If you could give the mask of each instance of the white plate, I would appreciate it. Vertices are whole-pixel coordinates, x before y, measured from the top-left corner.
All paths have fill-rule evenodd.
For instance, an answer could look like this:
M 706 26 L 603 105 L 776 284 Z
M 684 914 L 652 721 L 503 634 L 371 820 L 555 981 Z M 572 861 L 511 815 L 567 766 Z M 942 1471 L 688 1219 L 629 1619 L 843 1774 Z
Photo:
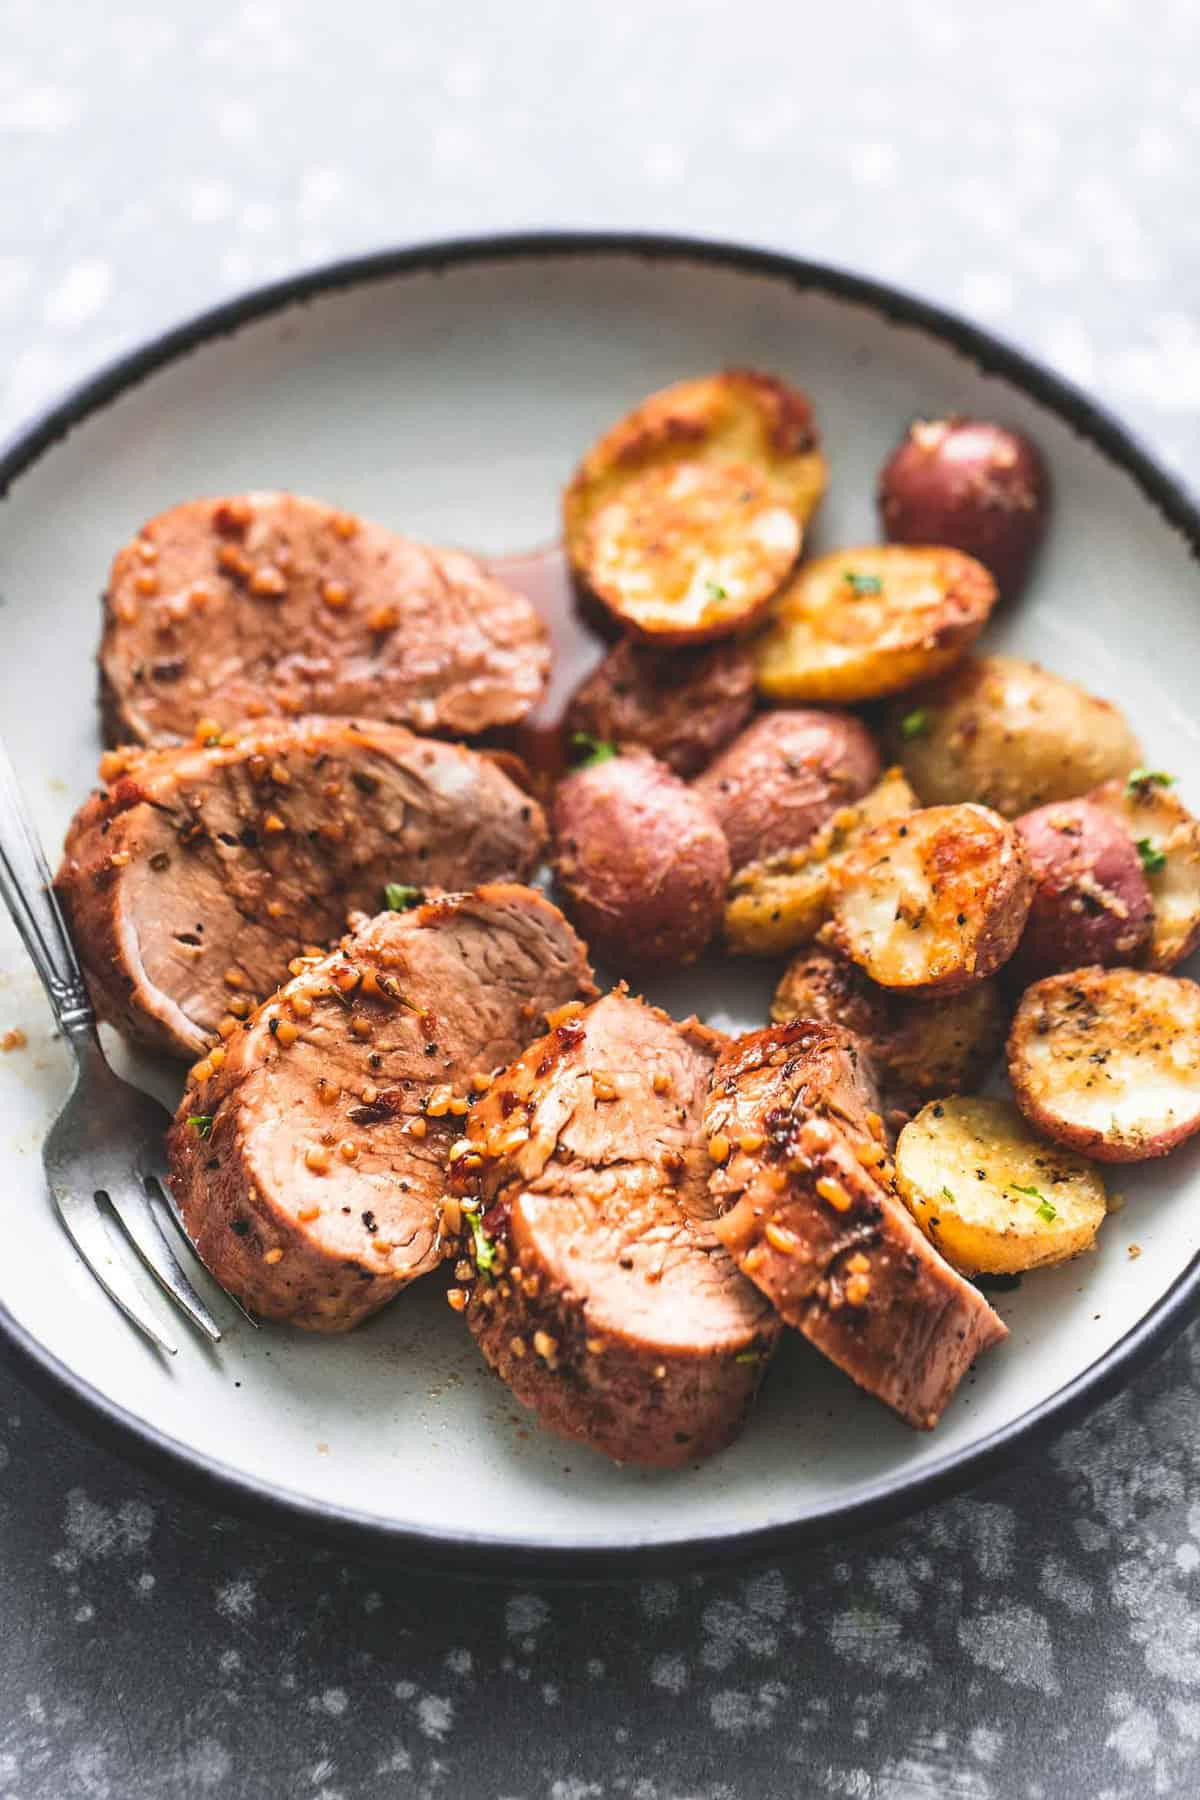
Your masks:
M 958 410 L 999 417 L 1032 432 L 1049 459 L 1056 494 L 1053 529 L 1030 591 L 988 635 L 1122 702 L 1156 764 L 1180 773 L 1184 796 L 1200 803 L 1200 734 L 1192 717 L 1200 660 L 1195 510 L 1149 457 L 1083 398 L 983 334 L 886 289 L 783 259 L 670 240 L 543 238 L 436 247 L 324 271 L 225 307 L 102 375 L 11 445 L 0 472 L 10 483 L 0 516 L 0 722 L 51 852 L 93 776 L 99 746 L 93 665 L 101 588 L 112 552 L 146 516 L 191 495 L 272 486 L 318 495 L 414 534 L 502 553 L 551 539 L 562 481 L 595 433 L 653 387 L 733 361 L 774 369 L 811 391 L 830 458 L 833 484 L 816 535 L 824 546 L 875 538 L 874 478 L 881 459 L 914 413 Z M 0 929 L 0 1027 L 26 1030 L 29 1049 L 0 1059 L 0 1328 L 20 1369 L 108 1438 L 187 1484 L 409 1557 L 503 1566 L 610 1568 L 631 1558 L 699 1561 L 883 1516 L 973 1478 L 1105 1393 L 1189 1314 L 1200 1273 L 1200 1151 L 1116 1178 L 1129 1206 L 1105 1225 L 1098 1253 L 998 1297 L 1013 1336 L 968 1379 L 935 1434 L 913 1434 L 796 1340 L 789 1343 L 740 1442 L 702 1467 L 666 1474 L 623 1469 L 540 1432 L 489 1374 L 434 1281 L 418 1286 L 365 1328 L 341 1340 L 234 1325 L 215 1354 L 189 1339 L 175 1360 L 160 1359 L 118 1315 L 62 1236 L 44 1193 L 38 1150 L 68 1086 L 67 1058 L 7 921 Z M 733 1028 L 763 1023 L 774 970 L 742 963 L 665 981 L 651 997 Z M 177 1082 L 168 1067 L 137 1063 L 135 1073 L 173 1103 Z

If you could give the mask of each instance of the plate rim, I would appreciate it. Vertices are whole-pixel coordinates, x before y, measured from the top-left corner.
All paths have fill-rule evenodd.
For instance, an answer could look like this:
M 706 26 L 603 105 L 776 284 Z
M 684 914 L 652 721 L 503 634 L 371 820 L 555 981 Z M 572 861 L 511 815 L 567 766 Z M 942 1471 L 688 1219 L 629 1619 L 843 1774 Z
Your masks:
M 1064 1431 L 1120 1388 L 1189 1322 L 1200 1287 L 1199 1252 L 1140 1320 L 1072 1381 L 967 1449 L 948 1452 L 918 1472 L 876 1479 L 849 1502 L 832 1502 L 788 1520 L 667 1540 L 622 1538 L 578 1544 L 560 1536 L 535 1544 L 457 1527 L 437 1531 L 313 1498 L 246 1474 L 174 1438 L 111 1399 L 54 1355 L 0 1302 L 0 1354 L 21 1380 L 97 1442 L 190 1496 L 301 1536 L 394 1561 L 479 1577 L 557 1577 L 583 1579 L 717 1566 L 773 1556 L 832 1536 L 887 1524 L 986 1478 Z M 336 259 L 248 289 L 120 353 L 21 425 L 0 446 L 0 501 L 14 481 L 81 423 L 167 365 L 254 322 L 332 293 L 410 274 L 437 273 L 472 264 L 625 255 L 652 263 L 689 261 L 769 278 L 865 306 L 892 323 L 917 327 L 1032 397 L 1128 475 L 1200 563 L 1200 506 L 1187 488 L 1113 412 L 1006 338 L 895 284 L 778 250 L 708 237 L 664 232 L 537 230 L 436 240 Z

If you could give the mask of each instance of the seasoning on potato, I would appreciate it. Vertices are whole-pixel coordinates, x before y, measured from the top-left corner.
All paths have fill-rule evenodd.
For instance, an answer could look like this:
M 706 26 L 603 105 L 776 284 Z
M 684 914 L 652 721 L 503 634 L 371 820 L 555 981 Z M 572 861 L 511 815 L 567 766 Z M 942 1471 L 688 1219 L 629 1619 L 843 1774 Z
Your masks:
M 769 481 L 748 464 L 682 461 L 645 470 L 624 483 L 618 493 L 593 515 L 584 534 L 585 575 L 589 588 L 628 630 L 657 643 L 701 642 L 745 628 L 765 610 L 798 556 L 802 534 L 794 514 L 776 498 Z
M 1025 982 L 1086 965 L 1136 964 L 1151 938 L 1155 909 L 1140 857 L 1131 836 L 1113 816 L 1085 800 L 1050 803 L 1014 821 L 1024 840 L 1036 881 L 1035 895 L 1011 969 Z
M 886 545 L 844 549 L 801 566 L 774 603 L 769 622 L 754 645 L 759 687 L 772 700 L 852 704 L 890 695 L 942 674 L 959 661 L 984 627 L 997 598 L 994 579 L 980 563 L 951 548 Z
M 879 777 L 879 757 L 873 738 L 861 721 L 846 712 L 791 709 L 766 712 L 752 722 L 710 765 L 694 786 L 708 802 L 726 834 L 733 869 L 803 845 L 842 807 L 863 797 Z
M 684 381 L 655 392 L 615 424 L 589 449 L 563 496 L 564 524 L 567 553 L 576 572 L 588 580 L 587 532 L 596 513 L 646 470 L 682 462 L 749 465 L 767 482 L 773 499 L 785 506 L 802 529 L 825 490 L 827 473 L 809 400 L 802 391 L 773 376 L 747 369 L 731 369 Z
M 1131 1162 L 1164 1155 L 1200 1129 L 1200 985 L 1180 977 L 1123 968 L 1088 968 L 1043 979 L 1026 990 L 1014 1018 L 1007 1045 L 1009 1076 L 1018 1105 L 1031 1124 L 1054 1140 L 1106 1162 Z
M 729 853 L 720 827 L 702 797 L 647 753 L 636 750 L 618 755 L 596 755 L 560 782 L 553 805 L 553 867 L 568 910 L 594 951 L 617 962 L 619 968 L 688 963 L 701 954 L 719 924 L 729 872 Z
M 985 980 L 954 994 L 940 996 L 931 1001 L 883 989 L 848 959 L 817 946 L 802 953 L 789 965 L 776 990 L 770 1011 L 773 1022 L 784 1023 L 799 1018 L 840 1025 L 853 1032 L 865 1047 L 891 1106 L 906 1111 L 934 1096 L 960 1092 L 976 1084 L 1003 1047 L 1008 1011 L 995 981 Z
M 659 649 L 628 637 L 614 647 L 578 688 L 567 709 L 565 725 L 568 736 L 580 732 L 618 744 L 643 746 L 684 779 L 698 774 L 743 727 L 753 711 L 755 694 L 753 665 L 743 645 L 727 640 L 695 648 Z
M 1141 748 L 1119 709 L 1070 681 L 1014 656 L 992 655 L 969 659 L 950 675 L 897 701 L 889 711 L 889 746 L 925 805 L 975 801 L 1012 819 L 1048 802 L 1078 798 L 1108 779 L 1126 777 L 1142 760 Z
M 917 800 L 900 770 L 893 766 L 861 800 L 838 809 L 800 849 L 779 852 L 734 871 L 727 897 L 724 926 L 727 948 L 734 953 L 765 956 L 780 954 L 811 941 L 829 917 L 836 873 L 844 854 L 878 823 L 917 809 Z
M 1092 805 L 1113 817 L 1132 843 L 1149 890 L 1153 911 L 1152 931 L 1143 956 L 1134 960 L 1153 970 L 1168 971 L 1186 958 L 1200 943 L 1200 825 L 1171 790 L 1175 778 L 1165 771 L 1137 768 L 1125 779 L 1105 783 L 1088 797 Z
M 1023 929 L 1035 886 L 1023 840 L 1013 826 L 985 807 L 966 804 L 922 809 L 872 828 L 843 859 L 838 870 L 832 916 L 823 936 L 882 986 L 902 990 L 950 993 L 994 974 L 1013 952 Z
M 1045 533 L 1049 502 L 1048 481 L 1041 456 L 1028 437 L 1005 426 L 977 419 L 955 417 L 915 421 L 883 466 L 879 481 L 879 506 L 886 537 L 893 543 L 950 545 L 974 557 L 992 572 L 1002 597 L 1009 600 L 1022 588 L 1033 556 Z
M 1107 1197 L 1102 1174 L 1081 1156 L 1034 1138 L 1015 1106 L 1005 1100 L 950 1097 L 927 1105 L 901 1132 L 896 1149 L 897 1186 L 915 1220 L 948 1261 L 963 1273 L 1011 1274 L 1065 1261 L 1090 1248 L 1106 1215 Z

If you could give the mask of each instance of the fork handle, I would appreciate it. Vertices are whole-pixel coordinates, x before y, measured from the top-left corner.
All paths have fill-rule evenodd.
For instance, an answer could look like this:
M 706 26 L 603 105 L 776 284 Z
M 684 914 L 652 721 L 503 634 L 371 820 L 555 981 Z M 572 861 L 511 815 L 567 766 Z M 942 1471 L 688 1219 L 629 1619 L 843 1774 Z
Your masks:
M 46 991 L 58 1023 L 78 1055 L 95 1033 L 95 1019 L 82 973 L 52 883 L 52 876 L 6 749 L 0 741 L 0 892 Z

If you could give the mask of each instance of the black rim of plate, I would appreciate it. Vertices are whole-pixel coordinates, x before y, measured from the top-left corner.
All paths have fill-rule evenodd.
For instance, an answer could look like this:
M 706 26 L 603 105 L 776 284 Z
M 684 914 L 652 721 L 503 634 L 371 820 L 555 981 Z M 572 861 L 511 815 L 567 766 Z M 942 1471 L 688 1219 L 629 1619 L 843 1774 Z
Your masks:
M 485 1576 L 602 1578 L 657 1569 L 706 1567 L 781 1554 L 840 1533 L 882 1525 L 997 1473 L 1107 1399 L 1190 1321 L 1200 1278 L 1198 1255 L 1142 1320 L 1065 1387 L 971 1448 L 948 1454 L 915 1474 L 879 1479 L 846 1501 L 753 1529 L 668 1541 L 530 1544 L 456 1527 L 433 1532 L 307 1498 L 200 1455 L 116 1404 L 51 1354 L 0 1302 L 0 1336 L 13 1371 L 94 1439 L 192 1495 L 282 1529 L 387 1560 Z M 1200 507 L 1113 414 L 1014 346 L 938 306 L 882 282 L 770 250 L 660 233 L 548 231 L 457 239 L 344 259 L 256 288 L 199 315 L 114 361 L 23 427 L 0 450 L 0 494 L 72 428 L 167 364 L 245 325 L 340 290 L 408 274 L 436 273 L 478 263 L 625 256 L 656 262 L 692 262 L 776 280 L 799 291 L 816 291 L 855 303 L 894 323 L 920 329 L 1037 400 L 1127 473 L 1200 562 Z

